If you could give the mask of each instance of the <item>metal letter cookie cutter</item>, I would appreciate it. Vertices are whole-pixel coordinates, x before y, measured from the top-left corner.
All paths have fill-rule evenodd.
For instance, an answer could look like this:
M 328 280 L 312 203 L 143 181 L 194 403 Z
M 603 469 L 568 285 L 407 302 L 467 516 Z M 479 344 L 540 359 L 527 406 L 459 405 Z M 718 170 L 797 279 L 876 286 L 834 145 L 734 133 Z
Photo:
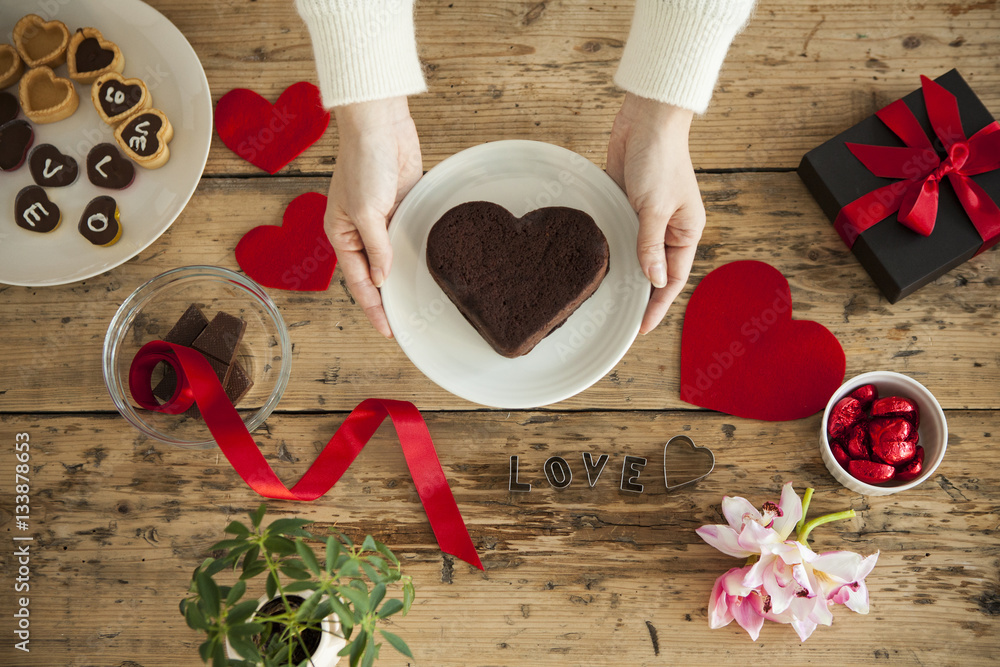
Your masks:
M 714 470 L 715 460 L 714 453 L 707 447 L 700 446 L 696 445 L 690 437 L 685 435 L 677 435 L 668 440 L 664 447 L 664 479 L 667 492 L 673 491 L 680 488 L 697 482 L 705 478 Z M 667 451 L 671 444 L 677 441 L 687 442 L 695 452 L 702 451 L 707 453 L 710 458 L 711 463 L 708 471 L 697 477 L 672 486 L 669 482 L 667 470 Z

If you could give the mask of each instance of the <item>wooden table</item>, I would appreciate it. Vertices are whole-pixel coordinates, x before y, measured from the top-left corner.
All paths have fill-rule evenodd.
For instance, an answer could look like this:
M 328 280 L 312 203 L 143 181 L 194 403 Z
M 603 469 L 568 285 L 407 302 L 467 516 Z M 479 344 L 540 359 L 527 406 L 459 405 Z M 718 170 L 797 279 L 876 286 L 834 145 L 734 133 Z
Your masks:
M 708 212 L 708 225 L 688 287 L 657 331 L 639 338 L 614 370 L 584 393 L 548 409 L 520 412 L 485 410 L 440 390 L 413 366 L 394 343 L 378 337 L 351 300 L 339 271 L 327 293 L 271 292 L 289 326 L 294 347 L 292 379 L 278 409 L 254 437 L 284 480 L 295 480 L 349 410 L 370 395 L 414 401 L 426 417 L 448 478 L 486 568 L 481 572 L 439 553 L 390 428 L 383 428 L 334 490 L 313 504 L 269 502 L 270 515 L 304 516 L 357 537 L 370 532 L 397 550 L 417 585 L 417 604 L 391 628 L 409 641 L 420 665 L 616 665 L 822 663 L 987 664 L 1000 656 L 1000 426 L 999 252 L 986 252 L 894 306 L 885 302 L 793 172 L 803 153 L 917 86 L 917 77 L 958 67 L 992 110 L 1000 113 L 999 8 L 995 0 L 896 2 L 762 0 L 751 25 L 733 44 L 709 112 L 693 124 L 692 153 Z M 237 269 L 232 249 L 247 229 L 278 222 L 285 205 L 300 192 L 325 191 L 337 152 L 335 127 L 278 176 L 264 176 L 214 139 L 205 175 L 189 206 L 167 233 L 135 259 L 96 278 L 56 288 L 0 287 L 0 317 L 5 349 L 0 365 L 3 579 L 0 664 L 165 666 L 196 665 L 199 638 L 176 611 L 191 572 L 228 523 L 260 502 L 215 451 L 184 451 L 143 438 L 115 412 L 100 378 L 100 351 L 107 324 L 122 300 L 140 283 L 171 267 L 203 263 Z M 863 497 L 840 486 L 826 471 L 817 448 L 820 415 L 788 423 L 765 423 L 694 409 L 678 399 L 680 330 L 690 290 L 709 270 L 741 258 L 774 264 L 790 281 L 796 316 L 820 321 L 840 339 L 847 354 L 847 376 L 878 369 L 903 372 L 926 384 L 947 411 L 951 447 L 936 475 L 917 489 L 888 497 Z M 627 35 L 632 3 L 607 1 L 421 0 L 416 11 L 421 53 L 430 92 L 411 101 L 428 168 L 464 148 L 495 139 L 534 139 L 566 146 L 603 167 L 609 130 L 622 95 L 610 81 Z M 814 532 L 812 547 L 882 553 L 869 580 L 873 610 L 865 617 L 838 607 L 832 628 L 821 628 L 803 645 L 788 626 L 766 625 L 756 645 L 736 625 L 710 632 L 706 607 L 713 580 L 736 562 L 702 543 L 693 529 L 719 520 L 722 495 L 743 495 L 756 504 L 776 498 L 785 481 L 815 486 L 814 513 L 854 508 L 859 516 Z M 303 25 L 288 0 L 156 0 L 152 3 L 185 33 L 202 59 L 216 100 L 232 87 L 250 87 L 272 100 L 291 82 L 314 79 L 311 47 Z M 13 441 L 19 431 L 31 434 L 31 653 L 13 650 Z M 610 472 L 628 454 L 650 458 L 649 484 L 641 495 L 621 493 L 611 472 L 592 489 L 580 482 L 559 493 L 545 483 L 540 466 L 551 455 L 578 463 L 582 451 L 611 454 Z M 666 439 L 682 432 L 715 449 L 716 472 L 694 487 L 668 495 L 654 473 Z M 516 453 L 534 488 L 530 494 L 508 493 L 508 457 Z M 382 665 L 406 663 L 386 646 Z

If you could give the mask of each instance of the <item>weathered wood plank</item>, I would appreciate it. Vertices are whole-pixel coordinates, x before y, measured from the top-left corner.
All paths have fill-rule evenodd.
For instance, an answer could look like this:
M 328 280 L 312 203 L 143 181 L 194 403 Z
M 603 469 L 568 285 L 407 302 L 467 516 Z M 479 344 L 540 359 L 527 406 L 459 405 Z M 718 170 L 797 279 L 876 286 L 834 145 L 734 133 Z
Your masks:
M 438 552 L 392 433 L 383 428 L 327 497 L 310 505 L 270 501 L 271 516 L 292 515 L 319 520 L 321 533 L 333 525 L 354 537 L 370 532 L 401 554 L 418 590 L 413 612 L 391 628 L 409 640 L 420 665 L 606 664 L 605 655 L 622 665 L 717 664 L 720 650 L 735 664 L 772 664 L 775 651 L 795 651 L 796 663 L 867 664 L 884 657 L 913 664 L 988 665 L 1000 650 L 1000 579 L 996 519 L 1000 504 L 994 412 L 949 412 L 953 445 L 934 479 L 911 491 L 883 498 L 859 496 L 838 486 L 823 467 L 816 444 L 819 417 L 783 424 L 747 422 L 701 413 L 560 414 L 542 413 L 436 413 L 427 416 L 444 468 L 487 570 L 483 574 Z M 31 535 L 31 654 L 15 654 L 9 640 L 0 649 L 0 663 L 26 665 L 195 665 L 198 635 L 185 627 L 176 607 L 191 572 L 228 523 L 259 503 L 216 451 L 186 451 L 146 441 L 115 415 L 0 417 L 4 442 L 25 431 L 31 442 L 31 524 L 26 534 L 14 529 L 12 495 L 0 499 L 4 532 Z M 882 552 L 869 581 L 873 612 L 865 618 L 838 607 L 833 628 L 821 628 L 802 646 L 789 627 L 767 624 L 756 646 L 735 626 L 714 632 L 707 629 L 707 601 L 713 579 L 738 563 L 703 544 L 693 531 L 699 524 L 719 522 L 722 494 L 743 495 L 756 504 L 775 499 L 785 481 L 816 487 L 811 516 L 853 507 L 859 517 L 820 528 L 813 534 L 813 548 Z M 288 483 L 301 474 L 342 416 L 276 416 L 256 438 L 269 461 Z M 664 440 L 682 431 L 716 451 L 717 470 L 694 488 L 666 495 L 660 473 Z M 553 454 L 565 457 L 579 476 L 567 490 L 555 491 L 543 480 L 541 463 Z M 623 455 L 648 457 L 642 495 L 617 490 Z M 612 459 L 593 490 L 584 481 L 579 452 L 608 453 Z M 509 494 L 507 462 L 512 453 L 522 457 L 522 480 L 534 483 L 530 494 Z M 11 582 L 14 569 L 9 536 L 2 565 L 4 580 Z M 15 462 L 9 453 L 0 459 L 0 474 L 11 479 Z M 5 585 L 0 602 L 11 610 L 13 590 Z M 404 665 L 399 657 L 386 651 L 382 665 Z M 655 653 L 649 626 L 657 630 L 659 654 Z
M 919 73 L 935 76 L 955 66 L 966 75 L 990 109 L 1000 110 L 1000 73 L 993 62 L 1000 14 L 995 3 L 946 0 L 884 4 L 843 0 L 831 3 L 804 3 L 793 0 L 762 0 L 748 29 L 736 39 L 722 72 L 712 107 L 692 128 L 692 156 L 697 169 L 795 167 L 803 153 L 917 86 Z M 561 144 L 603 165 L 610 126 L 623 95 L 611 82 L 630 25 L 633 4 L 571 0 L 540 3 L 521 0 L 419 0 L 416 12 L 420 51 L 430 90 L 412 100 L 413 114 L 422 138 L 426 167 L 479 142 L 502 139 L 534 139 Z M 185 33 L 203 61 L 216 100 L 233 87 L 251 87 L 272 100 L 288 85 L 299 80 L 316 80 L 308 34 L 291 3 L 284 0 L 239 1 L 204 3 L 191 0 L 157 0 L 152 2 Z M 289 166 L 290 172 L 330 172 L 336 151 L 333 127 L 324 139 Z M 261 173 L 232 154 L 215 138 L 207 170 L 212 174 Z
M 680 338 L 685 304 L 696 282 L 713 268 L 734 260 L 757 259 L 772 263 L 789 278 L 796 317 L 818 320 L 837 335 L 847 352 L 847 376 L 878 369 L 906 372 L 927 385 L 947 408 L 1000 408 L 1000 340 L 996 328 L 1000 252 L 986 252 L 896 305 L 888 304 L 835 233 L 795 174 L 705 174 L 701 178 L 709 219 L 690 285 L 657 331 L 639 339 L 615 370 L 586 392 L 558 406 L 567 409 L 654 409 L 691 407 L 678 401 Z M 140 284 L 167 269 L 190 264 L 212 264 L 237 269 L 231 249 L 246 231 L 259 224 L 279 224 L 284 206 L 302 191 L 324 189 L 324 179 L 278 178 L 266 181 L 213 179 L 203 181 L 189 206 L 172 228 L 135 260 L 97 278 L 67 286 L 43 288 L 0 287 L 0 318 L 7 347 L 18 352 L 0 358 L 0 411 L 35 411 L 112 410 L 100 372 L 101 348 L 107 325 L 120 303 Z M 424 409 L 475 408 L 432 384 L 404 356 L 396 343 L 377 336 L 350 300 L 339 272 L 326 293 L 298 293 L 270 290 L 288 324 L 294 347 L 292 379 L 279 409 L 343 410 L 372 395 L 412 400 Z

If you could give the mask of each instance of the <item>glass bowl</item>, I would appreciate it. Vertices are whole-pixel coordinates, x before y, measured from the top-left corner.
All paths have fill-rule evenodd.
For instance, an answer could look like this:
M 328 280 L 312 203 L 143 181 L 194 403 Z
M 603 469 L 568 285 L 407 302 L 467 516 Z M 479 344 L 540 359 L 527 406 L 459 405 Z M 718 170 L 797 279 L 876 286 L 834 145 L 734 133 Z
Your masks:
M 821 456 L 830 474 L 846 488 L 865 495 L 876 496 L 888 495 L 914 488 L 932 476 L 942 461 L 947 448 L 948 436 L 947 421 L 943 410 L 933 394 L 920 383 L 906 375 L 888 371 L 875 371 L 856 376 L 842 385 L 831 397 L 823 414 L 820 437 Z M 835 459 L 827 433 L 827 425 L 834 406 L 843 398 L 856 389 L 867 384 L 875 385 L 881 398 L 895 395 L 909 398 L 917 404 L 920 412 L 919 443 L 924 449 L 924 459 L 921 476 L 906 482 L 891 481 L 881 485 L 874 485 L 863 482 L 850 475 Z
M 189 266 L 170 270 L 152 279 L 137 289 L 125 300 L 111 320 L 104 343 L 102 366 L 105 383 L 118 411 L 142 433 L 166 443 L 188 448 L 212 448 L 215 442 L 197 410 L 180 415 L 170 415 L 146 410 L 138 406 L 128 390 L 129 369 L 135 354 L 145 343 L 162 338 L 191 304 L 197 304 L 209 320 L 222 311 L 241 318 L 248 324 L 237 352 L 237 359 L 254 382 L 253 386 L 237 406 L 247 428 L 251 432 L 261 425 L 272 412 L 286 388 L 291 368 L 291 345 L 286 326 L 274 303 L 259 285 L 246 277 L 224 268 L 209 266 Z

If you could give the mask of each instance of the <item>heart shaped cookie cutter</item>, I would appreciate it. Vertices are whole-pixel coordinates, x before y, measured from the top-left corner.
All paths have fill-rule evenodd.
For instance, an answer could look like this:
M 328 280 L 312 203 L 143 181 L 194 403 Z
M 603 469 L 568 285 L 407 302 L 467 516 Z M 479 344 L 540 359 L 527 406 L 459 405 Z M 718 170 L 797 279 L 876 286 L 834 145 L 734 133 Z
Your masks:
M 667 493 L 685 486 L 693 484 L 705 478 L 714 470 L 715 462 L 715 458 L 714 454 L 710 448 L 696 445 L 692 439 L 686 435 L 678 435 L 669 439 L 665 445 L 663 457 L 664 461 L 664 479 Z M 694 452 L 706 452 L 710 460 L 710 465 L 708 471 L 698 476 L 675 485 L 671 485 L 669 481 L 667 467 L 668 463 L 667 458 L 667 453 L 670 445 L 676 441 L 685 442 L 691 447 Z

